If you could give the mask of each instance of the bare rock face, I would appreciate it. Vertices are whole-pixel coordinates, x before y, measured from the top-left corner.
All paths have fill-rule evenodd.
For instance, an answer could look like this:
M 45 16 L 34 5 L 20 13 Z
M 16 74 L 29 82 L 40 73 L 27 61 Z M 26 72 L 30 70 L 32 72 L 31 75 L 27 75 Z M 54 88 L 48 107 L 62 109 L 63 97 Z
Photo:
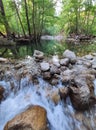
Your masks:
M 76 61 L 76 57 L 75 53 L 69 50 L 66 50 L 63 54 L 64 59 L 65 58 L 69 58 L 69 59 L 71 63 L 75 63 Z
M 46 111 L 43 107 L 39 106 L 34 106 L 32 107 L 31 107 L 24 112 L 23 112 L 20 114 L 16 116 L 5 125 L 4 130 L 48 130 L 47 125 Z
M 3 98 L 3 94 L 5 90 L 1 85 L 0 87 L 0 102 Z

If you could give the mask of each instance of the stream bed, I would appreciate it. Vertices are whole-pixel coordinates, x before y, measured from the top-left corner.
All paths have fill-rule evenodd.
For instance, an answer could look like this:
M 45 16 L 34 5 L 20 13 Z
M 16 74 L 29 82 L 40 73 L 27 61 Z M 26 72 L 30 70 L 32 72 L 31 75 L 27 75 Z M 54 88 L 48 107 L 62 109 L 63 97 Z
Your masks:
M 7 97 L 4 101 L 1 102 L 0 107 L 0 130 L 4 130 L 3 129 L 6 123 L 10 120 L 16 115 L 24 111 L 31 105 L 39 105 L 45 108 L 47 112 L 47 116 L 49 123 L 50 130 L 84 130 L 83 129 L 83 128 L 81 129 L 82 123 L 74 118 L 75 112 L 75 111 L 73 108 L 69 98 L 68 97 L 66 105 L 63 101 L 60 100 L 58 104 L 56 105 L 45 95 L 47 95 L 47 91 L 49 88 L 49 84 L 40 78 L 37 80 L 39 80 L 39 84 L 34 86 L 32 83 L 33 82 L 28 83 L 26 78 L 25 78 L 21 80 L 20 86 L 20 90 L 14 94 L 15 93 L 10 90 L 10 82 L 0 81 L 0 85 L 1 85 L 5 86 L 6 92 L 8 96 Z M 92 126 L 90 127 L 93 129 L 84 129 L 85 130 L 96 130 L 96 128 L 93 120 L 94 113 L 91 111 L 89 115 L 86 111 L 85 114 L 85 115 L 91 119 Z M 57 88 L 62 86 L 61 83 L 56 86 L 51 86 L 53 90 Z M 96 87 L 96 80 L 95 82 L 94 81 Z M 26 83 L 26 87 L 24 87 L 25 85 Z

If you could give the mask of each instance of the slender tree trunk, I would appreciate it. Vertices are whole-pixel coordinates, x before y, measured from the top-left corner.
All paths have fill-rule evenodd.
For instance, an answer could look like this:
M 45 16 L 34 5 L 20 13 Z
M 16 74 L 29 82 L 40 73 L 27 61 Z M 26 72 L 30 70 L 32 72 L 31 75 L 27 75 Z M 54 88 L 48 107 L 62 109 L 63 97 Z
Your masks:
M 31 33 L 30 26 L 28 13 L 28 9 L 26 0 L 24 0 L 25 4 L 25 10 L 27 23 L 29 35 L 31 38 Z
M 94 25 L 96 14 L 96 12 L 94 12 L 94 16 L 92 20 L 92 22 L 90 26 L 90 30 L 91 30 L 93 25 Z
M 78 7 L 75 8 L 75 12 L 76 20 L 75 18 L 76 22 L 76 34 L 78 34 Z
M 26 36 L 25 31 L 21 20 L 17 6 L 14 0 L 14 3 L 17 15 L 22 29 L 24 36 L 25 38 Z
M 4 21 L 4 25 L 6 30 L 7 36 L 10 37 L 11 35 L 10 27 L 9 26 L 8 22 L 6 18 L 4 7 L 2 0 L 0 0 L 0 11 Z
M 44 9 L 45 5 L 44 0 L 43 1 L 42 13 L 41 26 L 39 37 L 42 35 L 42 32 L 44 24 L 44 13 L 45 7 Z
M 35 5 L 34 0 L 32 0 L 33 10 L 32 9 L 32 14 L 33 26 L 34 38 L 37 42 L 36 34 L 36 30 L 35 21 Z

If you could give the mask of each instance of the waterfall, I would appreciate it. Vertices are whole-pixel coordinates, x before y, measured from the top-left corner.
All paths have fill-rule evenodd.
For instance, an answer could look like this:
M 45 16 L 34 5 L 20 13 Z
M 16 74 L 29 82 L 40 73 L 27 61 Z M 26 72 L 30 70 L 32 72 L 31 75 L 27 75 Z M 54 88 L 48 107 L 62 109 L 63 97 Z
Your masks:
M 69 97 L 67 100 L 67 104 L 63 104 L 65 103 L 62 101 L 58 101 L 60 102 L 56 105 L 52 102 L 48 96 L 46 96 L 47 91 L 51 88 L 52 89 L 56 89 L 56 87 L 61 87 L 61 84 L 60 84 L 56 86 L 50 86 L 48 83 L 41 79 L 39 79 L 39 84 L 37 85 L 33 85 L 32 82 L 27 83 L 27 78 L 25 78 L 21 80 L 20 86 L 20 90 L 16 93 L 12 92 L 10 89 L 10 82 L 0 81 L 0 85 L 5 86 L 5 88 L 8 94 L 7 98 L 3 101 L 1 102 L 0 107 L 0 130 L 3 130 L 5 124 L 14 117 L 18 114 L 22 112 L 27 109 L 30 105 L 39 105 L 45 108 L 47 112 L 47 116 L 50 126 L 50 130 L 75 130 L 75 128 L 79 128 L 77 129 L 79 130 L 80 122 L 79 122 L 71 116 L 74 114 L 74 110 L 72 106 Z M 14 79 L 14 83 L 16 86 L 16 82 Z

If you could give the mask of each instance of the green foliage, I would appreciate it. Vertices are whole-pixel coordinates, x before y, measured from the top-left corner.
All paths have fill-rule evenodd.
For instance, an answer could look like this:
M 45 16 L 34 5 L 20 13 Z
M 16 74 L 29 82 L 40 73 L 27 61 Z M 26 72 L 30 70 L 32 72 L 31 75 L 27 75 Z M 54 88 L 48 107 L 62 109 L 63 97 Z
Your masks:
M 73 32 L 78 34 L 82 33 L 87 34 L 95 34 L 96 36 L 96 30 L 93 28 L 95 28 L 96 20 L 96 2 L 92 0 L 67 0 L 69 1 L 63 0 L 62 12 L 60 17 L 62 21 L 61 23 L 62 23 L 61 25 L 66 32 L 71 33 Z
M 43 34 L 47 34 L 54 35 L 59 34 L 59 32 L 64 32 L 64 34 L 74 33 L 81 34 L 81 33 L 86 34 L 91 34 L 96 35 L 96 26 L 95 28 L 96 22 L 96 2 L 93 0 L 62 0 L 62 11 L 60 15 L 61 16 L 56 16 L 55 13 L 55 9 L 56 5 L 55 1 L 47 0 L 26 0 L 26 3 L 28 11 L 28 18 L 30 26 L 31 34 L 40 35 L 43 33 Z M 27 16 L 26 18 L 26 13 L 25 0 L 2 0 L 4 5 L 5 15 L 4 17 L 1 12 L 0 15 L 0 31 L 4 32 L 7 30 L 3 27 L 6 26 L 7 26 L 5 22 L 5 16 L 8 23 L 10 28 L 9 28 L 11 33 L 14 32 L 17 34 L 21 34 L 23 35 L 25 30 L 25 34 L 27 35 L 29 34 Z M 16 3 L 18 14 L 17 13 L 15 5 Z M 19 14 L 19 18 L 18 16 Z M 21 23 L 20 22 L 21 19 Z
M 54 18 L 55 10 L 54 6 L 54 2 L 53 2 L 49 0 L 34 0 L 34 6 L 33 4 L 33 0 L 27 0 L 26 3 L 27 1 L 28 14 L 28 18 L 30 25 L 31 34 L 35 33 L 34 32 L 34 28 L 37 35 L 38 34 L 42 33 L 42 30 L 46 30 L 48 24 L 49 25 L 51 22 L 51 26 L 49 27 L 53 26 L 54 20 L 55 22 Z M 6 20 L 7 20 L 10 26 L 10 30 L 11 32 L 15 32 L 16 34 L 20 33 L 18 34 L 23 34 L 22 27 L 23 27 L 26 34 L 28 35 L 28 29 L 26 16 L 25 5 L 24 0 L 23 1 L 21 0 L 16 1 L 14 0 L 2 0 L 3 4 L 4 4 L 4 8 L 6 16 Z M 1 14 L 0 12 L 0 23 L 3 27 L 4 23 L 4 19 L 2 15 Z M 15 5 L 16 4 L 18 12 L 18 14 L 17 13 Z M 0 31 L 1 29 L 3 33 L 2 27 L 0 25 Z M 21 19 L 22 25 L 21 27 L 20 19 Z M 20 18 L 19 20 L 18 15 L 19 14 Z M 33 10 L 34 7 L 34 12 Z M 34 14 L 34 19 L 33 17 Z M 34 21 L 34 25 L 33 23 Z

